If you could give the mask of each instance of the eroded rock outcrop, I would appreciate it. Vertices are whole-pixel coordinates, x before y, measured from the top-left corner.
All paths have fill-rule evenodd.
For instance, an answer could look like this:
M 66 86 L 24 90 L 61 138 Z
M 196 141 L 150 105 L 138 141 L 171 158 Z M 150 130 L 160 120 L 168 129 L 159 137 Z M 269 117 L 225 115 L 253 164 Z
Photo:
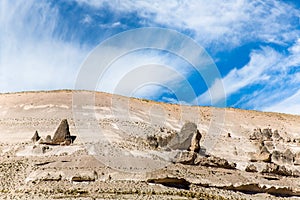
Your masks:
M 261 146 L 260 151 L 257 153 L 252 154 L 251 157 L 250 161 L 253 162 L 259 162 L 257 161 L 266 162 L 270 162 L 271 160 L 271 154 L 265 146 Z
M 283 152 L 281 152 L 276 150 L 272 152 L 271 160 L 273 163 L 286 164 L 290 164 L 292 165 L 294 163 L 295 155 L 290 149 L 287 149 Z
M 230 162 L 225 159 L 214 156 L 212 156 L 202 157 L 198 156 L 195 161 L 195 164 L 198 165 L 209 167 L 223 168 L 228 169 L 236 169 L 236 163 L 234 163 Z
M 274 163 L 270 163 L 266 165 L 265 169 L 263 169 L 262 173 L 267 173 L 279 175 L 284 176 L 290 176 L 297 177 L 299 176 L 299 172 L 296 170 L 292 171 L 292 170 L 286 168 L 285 166 L 276 164 Z
M 69 126 L 67 120 L 68 119 L 63 119 L 55 132 L 53 137 L 52 142 L 55 144 L 59 144 L 66 141 L 66 140 L 70 140 L 71 138 L 70 132 L 69 130 Z
M 74 141 L 76 138 L 76 136 L 71 136 L 69 129 L 69 127 L 67 119 L 63 119 L 58 127 L 55 132 L 53 138 L 49 135 L 48 134 L 44 141 L 43 139 L 42 141 L 41 139 L 40 144 L 55 145 L 69 145 L 74 142 Z
M 32 138 L 31 139 L 33 143 L 34 143 L 40 140 L 41 137 L 39 136 L 38 131 L 35 131 L 35 132 Z
M 171 141 L 170 147 L 173 149 L 186 150 L 194 152 L 198 152 L 200 151 L 200 147 L 201 133 L 198 131 L 197 126 L 196 124 L 191 122 L 186 122 L 181 129 L 180 133 Z

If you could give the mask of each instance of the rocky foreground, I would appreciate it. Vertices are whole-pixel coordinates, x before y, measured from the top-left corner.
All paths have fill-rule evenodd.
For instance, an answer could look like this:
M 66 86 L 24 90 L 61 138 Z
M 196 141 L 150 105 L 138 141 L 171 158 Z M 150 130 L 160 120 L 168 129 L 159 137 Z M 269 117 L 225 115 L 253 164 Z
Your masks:
M 89 114 L 92 109 L 94 118 L 84 118 L 80 121 L 74 118 L 74 93 L 85 95 L 90 92 L 55 91 L 51 92 L 31 92 L 0 95 L 0 177 L 0 199 L 193 199 L 300 199 L 300 116 L 229 109 L 218 109 L 206 107 L 183 107 L 137 99 L 132 99 L 101 93 L 95 93 L 95 104 L 82 106 L 82 115 Z M 87 124 L 96 123 L 101 132 L 100 136 L 92 134 Z M 130 114 L 124 118 L 122 108 Z M 165 117 L 158 120 L 152 116 L 161 116 Z M 127 106 L 119 107 L 123 101 Z M 136 162 L 142 159 L 143 163 Z

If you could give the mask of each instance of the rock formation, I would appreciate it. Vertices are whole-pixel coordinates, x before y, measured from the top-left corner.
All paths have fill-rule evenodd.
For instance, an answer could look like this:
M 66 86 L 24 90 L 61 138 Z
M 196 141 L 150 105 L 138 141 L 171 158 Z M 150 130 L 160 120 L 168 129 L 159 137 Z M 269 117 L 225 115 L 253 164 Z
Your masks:
M 66 140 L 71 138 L 70 132 L 69 130 L 69 126 L 67 120 L 68 119 L 63 119 L 55 132 L 54 136 L 53 137 L 52 142 L 55 144 L 59 144 L 66 141 Z
M 271 160 L 271 154 L 265 146 L 261 146 L 259 153 L 256 153 L 252 155 L 250 161 L 253 162 L 261 161 L 264 162 L 270 162 Z
M 202 136 L 201 135 L 197 128 L 197 126 L 196 124 L 191 122 L 186 122 L 181 129 L 180 133 L 172 140 L 170 146 L 172 149 L 187 150 L 194 152 L 199 152 L 200 148 L 200 141 Z
M 32 142 L 34 143 L 40 140 L 41 137 L 39 135 L 37 131 L 35 131 L 35 133 L 32 138 Z
M 256 166 L 252 164 L 251 164 L 247 166 L 245 170 L 247 172 L 258 172 Z

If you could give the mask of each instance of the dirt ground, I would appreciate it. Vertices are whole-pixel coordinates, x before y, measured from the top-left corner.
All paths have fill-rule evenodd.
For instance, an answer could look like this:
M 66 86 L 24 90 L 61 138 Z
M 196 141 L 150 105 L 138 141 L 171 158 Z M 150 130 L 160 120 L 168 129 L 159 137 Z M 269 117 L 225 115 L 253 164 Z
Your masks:
M 174 105 L 133 98 L 128 98 L 104 93 L 80 91 L 30 92 L 6 94 L 0 94 L 0 174 L 1 178 L 0 189 L 0 199 L 287 199 L 300 199 L 300 158 L 297 157 L 300 151 L 300 116 L 242 110 L 230 108 L 222 109 L 218 108 Z M 179 151 L 167 147 L 153 148 L 149 145 L 149 136 L 158 135 L 165 137 L 180 130 L 186 121 L 195 122 L 202 136 L 200 144 L 201 152 L 196 156 L 199 161 L 191 164 L 184 164 L 174 161 Z M 71 134 L 77 137 L 74 143 L 68 146 L 39 144 L 30 141 L 36 130 L 43 139 L 54 133 L 62 119 L 68 119 Z M 265 139 L 255 139 L 251 138 L 255 132 L 263 133 L 266 128 L 271 131 L 272 137 Z M 253 173 L 245 169 L 251 164 L 257 169 Z M 234 169 L 226 167 L 226 162 L 236 164 Z M 267 149 L 270 159 L 265 159 L 266 152 L 262 153 L 262 148 Z M 292 153 L 292 160 L 288 158 L 287 149 Z M 273 137 L 277 131 L 280 138 Z M 274 158 L 277 151 L 281 156 Z M 265 170 L 272 166 L 272 170 Z

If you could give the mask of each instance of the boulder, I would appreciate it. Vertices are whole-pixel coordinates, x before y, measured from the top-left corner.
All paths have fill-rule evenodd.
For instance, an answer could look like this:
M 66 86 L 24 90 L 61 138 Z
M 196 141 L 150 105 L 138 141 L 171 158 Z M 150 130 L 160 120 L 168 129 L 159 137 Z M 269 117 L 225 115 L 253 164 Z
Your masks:
M 273 133 L 272 137 L 275 139 L 279 139 L 281 137 L 278 131 L 279 130 L 275 130 Z
M 47 143 L 51 143 L 52 142 L 51 135 L 47 135 L 45 139 L 46 144 Z
M 180 153 L 179 151 L 179 155 L 178 153 L 175 158 L 175 162 L 178 163 L 189 165 L 193 165 L 195 160 L 197 157 L 197 153 L 190 151 L 181 151 Z
M 271 154 L 265 146 L 262 146 L 259 153 L 252 154 L 250 161 L 253 162 L 261 161 L 264 162 L 270 162 L 271 160 Z
M 294 165 L 300 165 L 300 152 L 298 152 L 295 154 L 294 161 Z
M 181 129 L 180 133 L 174 138 L 172 139 L 170 143 L 170 147 L 173 149 L 186 150 L 194 152 L 199 152 L 200 150 L 200 143 L 201 137 L 202 137 L 200 133 L 197 129 L 197 125 L 196 124 L 191 122 L 186 122 Z
M 271 141 L 272 139 L 272 130 L 268 128 L 264 129 L 263 129 L 262 133 L 262 137 L 263 141 Z
M 40 140 L 41 137 L 39 135 L 37 131 L 35 131 L 35 133 L 31 139 L 33 143 L 34 143 Z
M 249 165 L 245 168 L 246 173 L 247 172 L 258 172 L 258 171 L 255 165 L 251 164 Z
M 67 120 L 68 119 L 63 119 L 55 132 L 55 133 L 53 137 L 52 142 L 54 144 L 59 144 L 64 142 L 68 139 L 71 138 L 70 132 L 69 130 L 69 126 Z
M 271 161 L 278 164 L 290 164 L 292 165 L 294 163 L 295 155 L 290 149 L 286 149 L 283 153 L 278 151 L 273 151 L 271 158 Z
M 279 175 L 284 176 L 293 176 L 293 172 L 285 167 L 285 166 L 278 165 L 274 163 L 271 163 L 267 164 L 265 169 L 263 169 L 262 173 L 267 173 Z

